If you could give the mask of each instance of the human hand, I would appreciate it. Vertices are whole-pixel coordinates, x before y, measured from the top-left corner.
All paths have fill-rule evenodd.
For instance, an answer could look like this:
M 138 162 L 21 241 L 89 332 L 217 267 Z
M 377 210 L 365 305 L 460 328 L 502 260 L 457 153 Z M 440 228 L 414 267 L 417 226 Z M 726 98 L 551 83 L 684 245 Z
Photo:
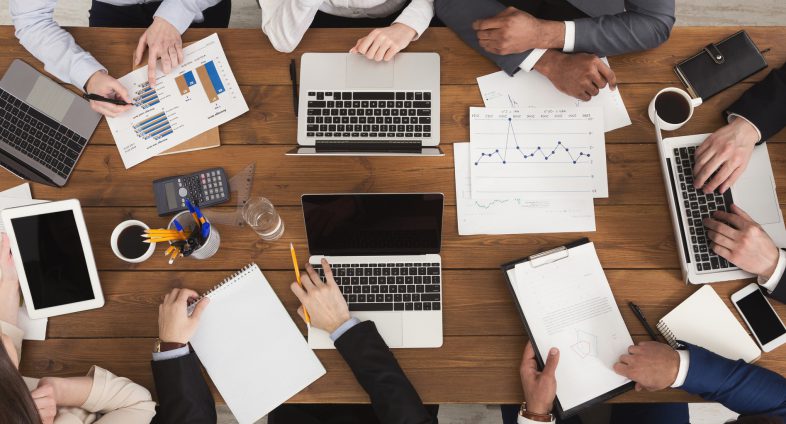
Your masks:
M 149 48 L 148 57 L 148 81 L 151 86 L 154 86 L 156 82 L 156 62 L 160 57 L 162 66 L 162 70 L 164 74 L 168 74 L 172 69 L 180 65 L 183 61 L 182 41 L 180 32 L 171 24 L 163 18 L 156 16 L 151 25 L 143 34 L 140 38 L 134 56 L 134 67 L 138 66 L 141 62 L 144 54 L 145 48 Z
M 415 30 L 405 24 L 399 23 L 394 23 L 388 27 L 373 29 L 370 34 L 358 40 L 355 45 L 349 52 L 363 55 L 370 60 L 374 60 L 378 62 L 382 60 L 389 61 L 400 51 L 407 47 L 410 42 L 415 38 L 417 34 Z
M 612 90 L 616 89 L 617 82 L 615 73 L 600 59 L 592 54 L 582 53 L 566 54 L 548 49 L 535 65 L 534 69 L 546 76 L 558 90 L 573 97 L 587 102 L 608 84 Z
M 556 393 L 556 378 L 555 374 L 559 359 L 559 350 L 556 348 L 551 348 L 547 357 L 543 371 L 538 370 L 533 347 L 529 341 L 525 348 L 522 361 L 520 368 L 520 374 L 523 387 L 524 395 L 528 411 L 537 414 L 549 414 L 552 409 Z
M 88 80 L 85 86 L 86 93 L 97 94 L 107 98 L 123 100 L 128 103 L 132 103 L 125 87 L 117 80 L 101 70 L 94 73 Z M 111 117 L 115 117 L 125 112 L 131 108 L 131 105 L 116 105 L 105 102 L 91 100 L 90 105 L 93 110 L 103 115 Z
M 508 7 L 496 16 L 475 21 L 473 25 L 480 46 L 487 51 L 494 54 L 505 55 L 523 52 L 535 48 L 563 48 L 565 25 L 563 21 L 553 21 L 541 20 L 525 12 L 513 7 Z
M 6 352 L 15 368 L 19 369 L 18 368 L 19 364 L 18 354 L 15 347 L 12 339 L 8 336 L 4 334 L 0 333 L 0 339 L 3 348 Z
M 310 264 L 306 264 L 306 273 L 301 276 L 302 287 L 295 282 L 291 284 L 291 289 L 303 306 L 299 307 L 297 313 L 305 320 L 303 309 L 305 307 L 310 317 L 311 325 L 332 334 L 339 327 L 350 319 L 348 306 L 338 286 L 335 281 L 328 260 L 322 259 L 322 266 L 327 280 L 323 283 L 316 272 Z
M 164 298 L 162 303 L 159 307 L 159 338 L 163 342 L 187 344 L 190 340 L 197 329 L 200 316 L 208 305 L 210 301 L 209 297 L 204 297 L 197 303 L 191 316 L 188 315 L 189 300 L 197 299 L 198 293 L 192 290 L 175 288 L 168 294 Z
M 712 193 L 717 187 L 721 193 L 729 189 L 737 180 L 746 168 L 750 160 L 755 145 L 759 138 L 756 128 L 750 123 L 744 119 L 736 118 L 710 135 L 695 151 L 694 180 L 694 186 L 698 189 L 703 187 L 704 193 Z
M 650 391 L 657 391 L 671 386 L 675 382 L 679 369 L 680 359 L 678 353 L 668 345 L 653 341 L 643 341 L 637 345 L 633 345 L 628 348 L 629 353 L 621 356 L 613 368 L 616 373 L 636 382 L 635 388 L 638 392 L 643 389 Z
M 702 221 L 708 230 L 708 236 L 712 242 L 712 248 L 714 252 L 743 270 L 757 275 L 768 280 L 772 275 L 777 265 L 780 253 L 769 235 L 744 211 L 733 204 L 731 208 L 732 213 L 721 211 L 714 212 L 713 217 Z
M 48 384 L 40 385 L 30 393 L 35 404 L 43 424 L 53 424 L 57 412 L 57 407 L 54 388 Z

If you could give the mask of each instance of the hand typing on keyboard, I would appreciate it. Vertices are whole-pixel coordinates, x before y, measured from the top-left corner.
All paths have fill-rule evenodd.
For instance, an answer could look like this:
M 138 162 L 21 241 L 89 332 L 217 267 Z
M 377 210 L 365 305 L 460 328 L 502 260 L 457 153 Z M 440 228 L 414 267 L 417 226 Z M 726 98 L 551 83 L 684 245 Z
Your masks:
M 407 25 L 400 23 L 395 23 L 385 28 L 379 28 L 372 30 L 370 34 L 358 40 L 356 44 L 349 52 L 363 55 L 370 60 L 380 61 L 384 60 L 389 61 L 400 51 L 407 47 L 410 42 L 417 36 L 417 32 L 412 28 Z
M 706 194 L 718 189 L 721 194 L 729 189 L 743 173 L 749 163 L 754 147 L 760 138 L 757 128 L 744 119 L 736 118 L 727 125 L 714 132 L 696 149 L 695 156 L 694 174 L 695 178 L 694 183 L 696 189 L 702 189 Z
M 732 205 L 730 213 L 719 211 L 715 212 L 712 218 L 705 219 L 704 223 L 708 230 L 708 235 L 712 243 L 712 248 L 715 253 L 744 270 L 768 280 L 772 275 L 777 265 L 779 257 L 779 250 L 765 231 L 745 212 L 736 205 Z
M 318 273 L 310 264 L 306 265 L 306 273 L 301 276 L 302 288 L 295 282 L 291 284 L 291 289 L 300 301 L 303 306 L 299 307 L 297 312 L 304 320 L 303 305 L 307 310 L 311 320 L 311 326 L 332 333 L 339 327 L 350 319 L 349 309 L 341 291 L 335 281 L 329 263 L 323 258 L 322 263 L 322 269 L 325 276 L 324 283 Z

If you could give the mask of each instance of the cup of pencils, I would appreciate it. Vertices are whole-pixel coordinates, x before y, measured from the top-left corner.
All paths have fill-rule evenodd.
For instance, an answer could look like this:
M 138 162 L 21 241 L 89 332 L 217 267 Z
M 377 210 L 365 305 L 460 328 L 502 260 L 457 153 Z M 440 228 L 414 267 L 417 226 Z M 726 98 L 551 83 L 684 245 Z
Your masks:
M 147 230 L 149 242 L 169 242 L 169 247 L 165 253 L 169 258 L 169 263 L 173 264 L 178 257 L 192 257 L 196 259 L 206 259 L 212 256 L 217 252 L 220 245 L 220 236 L 216 228 L 211 225 L 198 208 L 187 201 L 188 210 L 179 213 L 170 221 L 166 229 L 153 229 Z

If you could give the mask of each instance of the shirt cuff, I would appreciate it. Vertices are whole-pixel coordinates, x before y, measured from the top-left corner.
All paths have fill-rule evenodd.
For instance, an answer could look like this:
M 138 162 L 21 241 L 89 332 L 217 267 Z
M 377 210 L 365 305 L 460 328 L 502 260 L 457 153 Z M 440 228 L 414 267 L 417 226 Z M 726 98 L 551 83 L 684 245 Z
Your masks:
M 762 139 L 762 135 L 758 127 L 749 120 L 743 116 L 735 113 L 729 113 L 727 117 L 727 122 L 731 123 L 733 120 L 738 119 L 742 119 L 750 124 L 755 129 L 758 136 L 756 143 L 757 145 Z
M 671 386 L 673 388 L 678 388 L 682 386 L 686 380 L 690 363 L 690 358 L 689 351 L 685 350 L 677 350 L 680 359 L 677 377 L 674 382 Z
M 761 277 L 758 277 L 757 283 L 766 289 L 771 293 L 775 290 L 779 283 L 783 275 L 786 270 L 786 254 L 783 250 L 779 250 L 779 256 L 777 264 L 775 269 L 771 277 L 767 280 Z
M 347 321 L 340 326 L 333 332 L 330 335 L 331 340 L 334 342 L 338 339 L 345 333 L 349 330 L 356 325 L 360 323 L 360 319 L 353 317 Z
M 417 40 L 425 32 L 429 25 L 432 17 L 420 16 L 415 12 L 409 12 L 405 9 L 397 18 L 393 23 L 400 23 L 405 25 L 415 30 L 416 34 L 412 41 Z
M 185 7 L 179 2 L 170 0 L 168 1 L 162 1 L 153 17 L 159 17 L 164 19 L 171 24 L 182 34 L 188 29 L 192 22 L 197 18 L 197 14 Z
M 543 422 L 541 422 L 533 421 L 533 420 L 523 417 L 519 414 L 517 420 L 517 424 L 538 424 Z M 551 422 L 550 420 L 551 423 L 556 423 L 555 422 L 554 418 Z
M 570 53 L 574 51 L 575 45 L 575 21 L 565 21 L 565 32 L 564 41 L 563 52 Z
M 79 90 L 86 91 L 86 85 L 90 77 L 94 74 L 99 71 L 107 72 L 106 68 L 101 65 L 98 61 L 89 54 L 85 53 L 86 56 L 80 60 L 74 65 L 71 67 L 70 74 L 71 83 L 79 89 Z
M 526 71 L 524 72 L 529 72 L 533 69 L 535 65 L 545 53 L 548 49 L 533 49 L 530 53 L 525 59 L 519 66 L 520 69 Z
M 179 358 L 185 356 L 186 356 L 190 353 L 189 346 L 188 345 L 175 349 L 163 352 L 152 352 L 153 361 L 161 361 Z

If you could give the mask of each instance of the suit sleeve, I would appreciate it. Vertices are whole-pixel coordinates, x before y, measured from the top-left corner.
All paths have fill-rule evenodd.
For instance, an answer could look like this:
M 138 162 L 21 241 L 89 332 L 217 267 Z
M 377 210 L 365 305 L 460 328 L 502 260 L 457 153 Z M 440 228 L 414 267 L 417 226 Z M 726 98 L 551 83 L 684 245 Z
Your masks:
M 180 423 L 201 424 L 215 424 L 217 420 L 215 402 L 208 386 L 203 376 L 195 353 L 192 352 L 188 355 L 172 359 L 151 362 L 159 404 L 153 423 L 158 424 Z
M 475 20 L 493 17 L 507 8 L 496 0 L 435 0 L 435 13 L 443 23 L 450 28 L 466 43 L 483 56 L 490 60 L 512 77 L 518 70 L 520 66 L 533 50 L 529 50 L 519 54 L 499 55 L 491 53 L 480 47 L 475 31 L 472 26 Z
M 612 56 L 655 48 L 667 40 L 675 21 L 675 0 L 625 0 L 625 11 L 611 15 L 604 15 L 588 18 L 575 19 L 575 44 L 574 51 L 593 53 L 599 56 Z
M 762 141 L 770 138 L 786 126 L 786 79 L 786 64 L 780 68 L 772 71 L 766 78 L 749 89 L 734 103 L 727 109 L 726 113 L 733 113 L 742 116 L 758 128 L 762 136 Z
M 737 413 L 744 415 L 769 415 L 776 416 L 786 419 L 786 378 L 767 369 L 746 363 L 741 360 L 734 361 L 727 359 L 698 346 L 687 345 L 690 355 L 690 365 L 685 382 L 681 388 L 692 394 L 696 394 L 709 401 L 718 402 Z
M 373 409 L 382 424 L 431 424 L 433 420 L 416 391 L 400 367 L 397 361 L 371 321 L 365 321 L 353 327 L 335 341 L 335 346 L 350 367 L 359 383 L 369 395 Z

